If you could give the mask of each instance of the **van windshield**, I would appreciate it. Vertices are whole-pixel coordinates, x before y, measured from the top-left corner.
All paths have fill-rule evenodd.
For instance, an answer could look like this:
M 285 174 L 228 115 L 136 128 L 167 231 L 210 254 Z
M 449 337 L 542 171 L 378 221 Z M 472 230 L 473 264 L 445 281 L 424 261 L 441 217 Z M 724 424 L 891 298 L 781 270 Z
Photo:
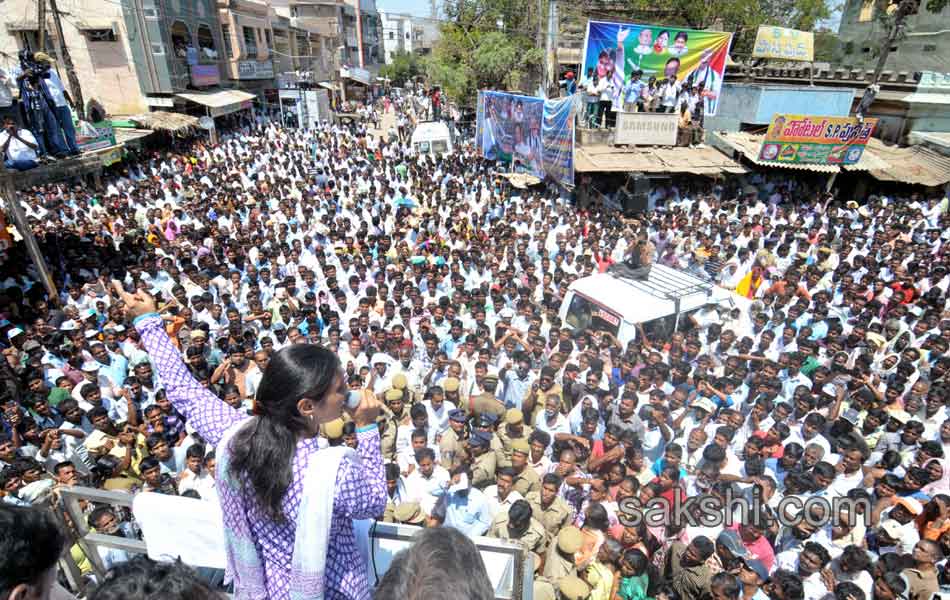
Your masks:
M 576 329 L 581 330 L 587 329 L 608 332 L 615 336 L 618 335 L 621 320 L 619 316 L 587 298 L 579 294 L 575 294 L 569 307 L 565 320 L 567 324 Z
M 448 143 L 443 140 L 434 140 L 432 143 L 433 152 L 438 153 L 446 153 L 448 150 Z
M 428 153 L 430 148 L 430 146 L 429 142 L 420 142 L 416 144 L 417 151 L 420 153 Z

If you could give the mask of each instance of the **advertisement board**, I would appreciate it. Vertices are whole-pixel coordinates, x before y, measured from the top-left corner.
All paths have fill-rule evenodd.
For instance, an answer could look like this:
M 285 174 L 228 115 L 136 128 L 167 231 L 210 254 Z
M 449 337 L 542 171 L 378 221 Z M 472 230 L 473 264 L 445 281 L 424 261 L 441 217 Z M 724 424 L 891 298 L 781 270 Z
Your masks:
M 116 145 L 116 140 L 112 123 L 108 121 L 93 123 L 82 121 L 75 125 L 76 137 L 76 144 L 82 152 L 96 150 Z
M 774 114 L 759 153 L 759 160 L 786 163 L 847 165 L 854 164 L 859 161 L 877 123 L 877 119 L 867 118 L 860 122 L 854 117 L 818 117 L 798 115 Z
M 551 100 L 502 92 L 481 91 L 479 95 L 477 109 L 477 144 L 483 158 L 509 163 L 512 171 L 532 174 L 542 179 L 549 177 L 564 184 L 573 185 L 573 160 L 574 138 L 573 99 Z
M 191 82 L 193 86 L 200 87 L 215 85 L 220 83 L 220 74 L 218 65 L 206 65 L 196 64 L 190 66 Z
M 731 33 L 642 24 L 589 21 L 582 53 L 582 67 L 579 76 L 582 87 L 595 76 L 599 79 L 608 78 L 614 87 L 614 102 L 618 104 L 624 87 L 631 79 L 631 73 L 641 71 L 641 81 L 646 82 L 652 77 L 661 80 L 674 78 L 685 86 L 701 85 L 704 102 L 704 111 L 707 116 L 716 115 L 725 66 L 732 37 Z
M 618 112 L 614 143 L 618 145 L 641 145 L 674 146 L 677 141 L 679 115 L 675 114 L 649 113 L 645 112 L 641 113 Z
M 240 79 L 270 79 L 274 78 L 274 69 L 273 62 L 269 60 L 264 61 L 250 60 L 243 60 L 238 62 L 238 75 Z
M 814 58 L 814 36 L 813 32 L 808 32 L 785 28 L 765 25 L 761 25 L 758 29 L 753 52 L 753 57 L 786 60 L 812 62 Z

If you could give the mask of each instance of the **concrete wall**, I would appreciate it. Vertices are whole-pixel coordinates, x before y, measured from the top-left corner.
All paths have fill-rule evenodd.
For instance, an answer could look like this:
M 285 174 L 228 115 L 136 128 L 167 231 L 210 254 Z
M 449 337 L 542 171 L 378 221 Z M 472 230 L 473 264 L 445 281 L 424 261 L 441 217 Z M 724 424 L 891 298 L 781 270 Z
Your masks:
M 950 56 L 950 6 L 945 7 L 939 12 L 932 12 L 926 9 L 926 0 L 921 2 L 918 13 L 907 18 L 906 36 L 888 56 L 884 69 L 899 71 L 916 71 L 925 70 L 950 71 L 948 60 Z M 859 68 L 875 68 L 878 58 L 878 50 L 887 34 L 887 30 L 873 11 L 862 10 L 867 0 L 847 0 L 843 10 L 838 35 L 841 46 L 838 58 L 842 65 Z
M 723 123 L 738 121 L 749 124 L 767 125 L 774 114 L 779 113 L 824 116 L 847 116 L 850 112 L 854 95 L 853 90 L 842 88 L 828 88 L 805 86 L 788 86 L 734 83 L 724 83 L 722 87 L 722 96 L 717 116 Z

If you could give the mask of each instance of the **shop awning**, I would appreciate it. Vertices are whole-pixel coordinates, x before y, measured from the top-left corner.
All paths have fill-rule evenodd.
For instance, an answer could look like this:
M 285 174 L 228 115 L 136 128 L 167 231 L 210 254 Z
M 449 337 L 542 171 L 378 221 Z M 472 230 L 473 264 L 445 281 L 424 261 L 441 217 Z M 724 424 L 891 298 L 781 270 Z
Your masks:
M 933 187 L 942 186 L 950 181 L 950 158 L 926 146 L 918 145 L 908 147 L 888 146 L 876 139 L 872 139 L 864 155 L 873 154 L 881 164 L 867 170 L 870 175 L 881 181 L 892 181 Z M 861 162 L 853 166 L 846 166 L 845 170 L 854 170 L 864 162 L 863 157 Z
M 575 153 L 575 172 L 630 172 L 653 173 L 685 173 L 714 176 L 726 173 L 740 174 L 748 172 L 745 167 L 715 149 L 707 147 L 699 148 L 680 147 L 637 149 L 623 149 L 607 145 L 577 146 Z
M 79 31 L 102 30 L 112 30 L 114 27 L 114 22 L 111 20 L 99 18 L 84 18 L 81 20 L 75 21 L 74 25 Z
M 192 92 L 175 94 L 176 97 L 208 107 L 212 116 L 220 116 L 250 107 L 250 103 L 256 96 L 250 93 L 238 90 L 221 90 L 210 92 Z
M 38 21 L 34 19 L 25 19 L 23 20 L 14 20 L 5 22 L 5 28 L 9 31 L 27 31 L 38 30 Z
M 154 130 L 148 129 L 114 127 L 114 131 L 117 143 L 120 144 L 134 143 L 152 134 Z
M 318 83 L 319 86 L 332 91 L 338 91 L 339 87 L 336 83 L 328 81 L 322 81 Z
M 742 132 L 721 132 L 709 131 L 707 135 L 707 142 L 729 155 L 736 157 L 740 156 L 754 164 L 761 166 L 829 173 L 840 173 L 840 168 L 834 165 L 777 163 L 759 160 L 758 157 L 764 136 Z

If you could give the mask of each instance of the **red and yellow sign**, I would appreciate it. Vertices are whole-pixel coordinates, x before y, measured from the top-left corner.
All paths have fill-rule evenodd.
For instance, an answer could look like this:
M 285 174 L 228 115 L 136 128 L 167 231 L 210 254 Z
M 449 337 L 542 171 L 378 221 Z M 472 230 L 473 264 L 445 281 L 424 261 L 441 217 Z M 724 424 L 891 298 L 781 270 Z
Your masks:
M 865 119 L 859 122 L 855 117 L 820 117 L 797 115 L 776 114 L 773 117 L 760 150 L 759 160 L 773 162 L 844 165 L 858 163 L 877 123 L 877 119 Z

